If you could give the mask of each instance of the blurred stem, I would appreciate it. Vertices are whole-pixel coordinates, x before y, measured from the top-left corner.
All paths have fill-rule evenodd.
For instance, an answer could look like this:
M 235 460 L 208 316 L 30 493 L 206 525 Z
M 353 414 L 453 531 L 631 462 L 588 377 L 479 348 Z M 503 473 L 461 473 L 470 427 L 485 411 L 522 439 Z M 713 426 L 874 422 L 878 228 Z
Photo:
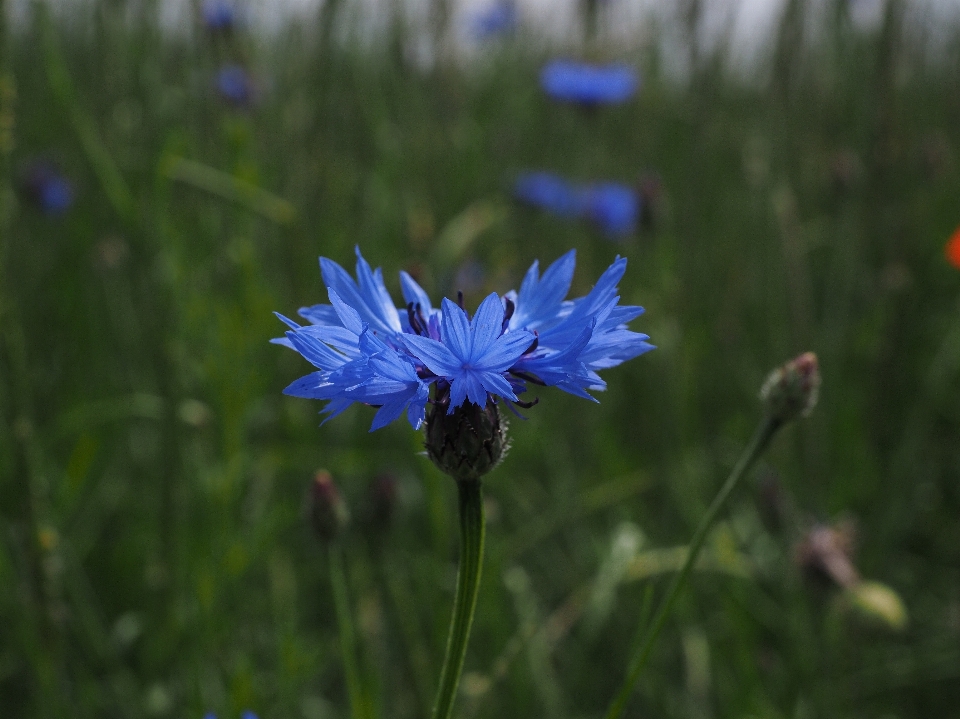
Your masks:
M 450 719 L 463 666 L 477 599 L 481 575 L 485 532 L 483 500 L 481 482 L 477 481 L 458 481 L 461 536 L 460 561 L 457 586 L 446 652 L 440 678 L 440 683 L 433 712 L 433 719 Z
M 679 573 L 675 575 L 642 642 L 631 660 L 626 678 L 605 715 L 606 719 L 615 719 L 621 715 L 639 678 L 651 655 L 655 642 L 695 564 L 709 531 L 730 495 L 756 460 L 762 455 L 782 423 L 766 415 L 759 425 L 750 443 L 744 451 L 698 526 L 689 545 L 687 557 Z
M 355 634 L 352 619 L 349 596 L 344 565 L 342 547 L 336 542 L 332 542 L 329 548 L 330 575 L 333 591 L 341 654 L 350 702 L 352 719 L 366 719 L 369 715 L 364 699 L 357 655 Z

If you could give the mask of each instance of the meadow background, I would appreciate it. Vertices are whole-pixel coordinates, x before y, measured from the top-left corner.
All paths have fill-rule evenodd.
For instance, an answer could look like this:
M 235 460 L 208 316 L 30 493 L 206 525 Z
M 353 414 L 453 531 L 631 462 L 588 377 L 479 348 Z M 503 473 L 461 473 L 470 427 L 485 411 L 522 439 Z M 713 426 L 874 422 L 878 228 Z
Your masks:
M 821 402 L 810 418 L 785 430 L 727 510 L 630 706 L 628 717 L 960 718 L 960 272 L 944 260 L 943 245 L 960 220 L 960 25 L 931 28 L 903 0 L 886 0 L 879 24 L 866 30 L 851 23 L 846 3 L 790 1 L 750 72 L 729 68 L 727 43 L 697 44 L 702 2 L 631 41 L 606 41 L 602 15 L 594 36 L 557 45 L 528 26 L 462 54 L 448 42 L 442 1 L 425 29 L 391 21 L 373 36 L 357 28 L 350 0 L 337 0 L 268 34 L 242 25 L 229 35 L 161 28 L 158 3 L 99 0 L 52 11 L 38 1 L 0 36 L 0 717 L 234 717 L 251 708 L 263 719 L 349 717 L 325 550 L 306 522 L 307 491 L 317 469 L 329 469 L 351 507 L 352 523 L 342 537 L 369 718 L 426 716 L 437 681 L 457 569 L 456 487 L 420 455 L 422 437 L 400 422 L 370 435 L 373 410 L 358 407 L 318 429 L 320 404 L 281 395 L 284 386 L 310 369 L 297 354 L 267 343 L 284 329 L 273 315 L 326 300 L 316 259 L 321 253 L 352 269 L 357 244 L 399 300 L 398 270 L 413 271 L 433 297 L 463 289 L 471 308 L 488 292 L 517 287 L 529 263 L 578 249 L 574 294 L 583 294 L 618 253 L 629 258 L 622 301 L 648 308 L 632 327 L 650 334 L 657 350 L 610 372 L 599 406 L 550 389 L 511 429 L 512 453 L 488 480 L 487 558 L 457 715 L 464 717 L 599 717 L 619 684 L 639 626 L 760 415 L 757 391 L 768 370 L 805 349 L 819 353 L 823 377 Z M 590 225 L 547 216 L 510 200 L 512 178 L 524 169 L 547 169 L 577 180 L 660 178 L 649 224 L 614 244 Z M 797 567 L 795 545 L 814 523 L 855 522 L 856 566 L 898 594 L 909 619 L 901 628 Z M 550 101 L 538 88 L 539 69 L 555 55 L 627 62 L 643 74 L 639 96 L 622 106 L 591 111 Z M 74 185 L 74 205 L 57 217 L 42 213 L 22 184 L 36 159 L 56 163 Z M 249 67 L 260 89 L 249 108 L 224 102 L 210 80 L 226 61 Z M 687 70 L 668 74 L 662 31 Z

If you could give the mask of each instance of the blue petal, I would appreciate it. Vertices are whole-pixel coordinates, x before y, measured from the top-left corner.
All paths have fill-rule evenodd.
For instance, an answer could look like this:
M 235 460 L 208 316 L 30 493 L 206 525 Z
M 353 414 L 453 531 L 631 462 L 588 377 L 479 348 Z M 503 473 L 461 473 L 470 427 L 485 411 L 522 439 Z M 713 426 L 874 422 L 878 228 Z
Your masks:
M 308 307 L 303 307 L 298 310 L 298 313 L 302 318 L 315 325 L 336 325 L 340 324 L 340 320 L 332 306 L 328 304 L 318 304 Z
M 306 332 L 306 328 L 298 331 L 288 331 L 287 338 L 291 344 L 305 359 L 318 368 L 326 370 L 333 370 L 338 368 L 348 361 L 348 357 L 333 350 L 319 339 Z
M 470 324 L 470 329 L 473 336 L 469 361 L 471 365 L 481 357 L 483 357 L 500 335 L 502 331 L 504 312 L 503 305 L 497 293 L 491 293 L 483 301 L 478 308 Z
M 518 399 L 513 390 L 510 384 L 500 373 L 485 371 L 477 373 L 477 377 L 483 385 L 487 392 L 499 395 L 514 401 Z
M 339 391 L 339 389 L 327 381 L 327 373 L 323 372 L 314 372 L 296 380 L 284 389 L 283 393 L 290 396 L 294 396 L 312 399 L 330 399 L 333 394 Z
M 516 300 L 516 310 L 509 323 L 510 329 L 535 329 L 558 318 L 563 301 L 570 288 L 574 272 L 576 259 L 576 250 L 570 250 L 549 266 L 540 279 L 538 271 L 538 261 L 532 264 L 525 277 Z
M 399 418 L 408 404 L 408 398 L 401 398 L 383 404 L 375 415 L 369 431 L 372 432 L 383 427 Z
M 274 312 L 275 316 L 277 317 L 289 327 L 293 329 L 298 329 L 302 326 L 296 322 L 286 317 L 278 312 Z
M 442 343 L 463 363 L 470 359 L 473 345 L 470 324 L 466 314 L 460 307 L 445 297 L 442 302 Z
M 467 397 L 467 392 L 470 381 L 469 377 L 463 376 L 467 373 L 463 373 L 451 382 L 450 391 L 450 404 L 446 414 L 452 414 L 454 409 L 460 406 Z
M 465 389 L 467 397 L 470 401 L 483 408 L 487 402 L 487 391 L 481 379 L 481 372 L 465 371 L 461 377 L 456 380 L 456 383 L 462 383 Z
M 357 259 L 356 270 L 360 290 L 366 301 L 367 306 L 372 310 L 376 318 L 382 321 L 383 329 L 389 333 L 397 333 L 401 331 L 401 326 L 397 310 L 383 282 L 381 269 L 372 272 L 370 266 L 362 256 L 357 245 L 355 251 Z
M 432 306 L 428 295 L 414 279 L 406 271 L 400 271 L 400 277 L 402 294 L 407 304 L 413 303 L 415 306 L 419 304 L 425 315 L 429 314 L 432 310 Z
M 497 339 L 482 356 L 478 357 L 472 364 L 474 368 L 485 371 L 500 372 L 507 370 L 530 346 L 536 336 L 531 333 L 524 331 L 514 331 L 506 333 Z
M 343 326 L 358 336 L 363 332 L 363 323 L 359 314 L 356 309 L 343 301 L 337 291 L 332 288 L 328 288 L 328 295 L 335 310 Z
M 458 358 L 442 343 L 430 338 L 409 334 L 399 335 L 399 338 L 411 353 L 433 373 L 442 377 L 451 377 L 461 371 L 462 361 Z

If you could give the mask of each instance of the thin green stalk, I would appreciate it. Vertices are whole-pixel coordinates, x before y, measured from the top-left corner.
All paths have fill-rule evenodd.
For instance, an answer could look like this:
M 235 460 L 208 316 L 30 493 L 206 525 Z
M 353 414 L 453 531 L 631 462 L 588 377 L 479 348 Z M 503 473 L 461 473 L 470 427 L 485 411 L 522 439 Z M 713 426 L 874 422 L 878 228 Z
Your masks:
M 762 454 L 782 423 L 768 415 L 760 423 L 750 443 L 744 451 L 698 526 L 690 543 L 686 559 L 680 571 L 675 575 L 651 625 L 630 663 L 627 675 L 606 714 L 604 719 L 617 719 L 622 713 L 645 666 L 650 658 L 654 644 L 670 613 L 681 589 L 690 575 L 710 529 L 732 492 L 751 466 Z
M 361 678 L 357 658 L 356 643 L 344 566 L 342 549 L 337 542 L 331 542 L 329 549 L 330 575 L 333 591 L 341 654 L 353 719 L 366 719 L 369 715 L 363 694 Z
M 445 658 L 441 672 L 440 681 L 433 712 L 433 719 L 450 719 L 462 671 L 476 604 L 481 575 L 485 532 L 483 501 L 480 480 L 472 481 L 458 481 L 461 536 L 460 561 L 457 586 Z

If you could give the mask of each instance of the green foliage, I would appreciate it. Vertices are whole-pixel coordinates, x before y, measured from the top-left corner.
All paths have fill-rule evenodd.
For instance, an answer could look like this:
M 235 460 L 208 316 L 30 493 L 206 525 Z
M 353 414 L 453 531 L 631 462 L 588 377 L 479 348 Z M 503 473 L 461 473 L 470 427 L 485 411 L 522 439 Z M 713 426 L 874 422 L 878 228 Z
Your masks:
M 356 407 L 318 430 L 317 405 L 280 394 L 307 366 L 294 353 L 267 343 L 284 329 L 271 313 L 325 301 L 316 261 L 320 253 L 349 266 L 357 243 L 399 299 L 398 269 L 415 272 L 432 296 L 457 291 L 457 269 L 476 261 L 484 274 L 466 293 L 466 306 L 516 285 L 534 258 L 546 263 L 576 246 L 578 295 L 618 253 L 630 257 L 622 296 L 648 311 L 634 326 L 650 334 L 659 350 L 606 374 L 611 388 L 597 405 L 547 389 L 526 421 L 511 421 L 511 454 L 486 480 L 487 555 L 457 712 L 464 717 L 597 717 L 606 708 L 649 613 L 691 534 L 759 417 L 758 389 L 768 370 L 805 350 L 819 354 L 824 380 L 815 414 L 779 437 L 757 476 L 778 477 L 780 525 L 766 524 L 772 500 L 751 481 L 735 496 L 642 679 L 628 717 L 957 717 L 960 695 L 960 274 L 943 262 L 942 243 L 960 220 L 960 34 L 938 56 L 904 32 L 895 0 L 880 32 L 863 34 L 841 21 L 816 38 L 780 31 L 770 77 L 747 81 L 727 73 L 722 55 L 700 56 L 688 82 L 664 78 L 654 43 L 628 53 L 646 75 L 639 98 L 623 107 L 588 112 L 548 102 L 535 83 L 547 50 L 525 39 L 426 70 L 401 61 L 394 42 L 371 48 L 330 43 L 329 16 L 263 37 L 177 37 L 118 3 L 93 3 L 69 17 L 45 18 L 38 3 L 23 24 L 0 37 L 0 667 L 0 717 L 235 717 L 248 706 L 265 719 L 349 716 L 327 555 L 307 530 L 305 498 L 316 469 L 331 471 L 352 509 L 354 522 L 341 541 L 356 626 L 363 701 L 372 717 L 425 717 L 436 687 L 456 575 L 456 487 L 421 455 L 423 438 L 399 422 L 368 435 L 372 411 Z M 642 170 L 659 173 L 663 190 L 653 226 L 615 247 L 592 229 L 511 204 L 512 172 L 546 168 L 579 179 L 634 181 Z M 792 547 L 813 518 L 856 517 L 861 575 L 897 591 L 910 618 L 899 633 L 856 608 L 890 601 L 881 588 L 857 599 L 807 582 L 793 563 Z M 54 158 L 76 185 L 77 204 L 59 219 L 43 216 L 13 187 L 22 164 L 38 154 Z M 249 63 L 262 84 L 262 101 L 250 110 L 231 109 L 214 95 L 209 77 L 227 59 Z M 391 522 L 372 510 L 374 477 L 388 470 L 399 486 Z M 783 23 L 804 23 L 799 1 Z

